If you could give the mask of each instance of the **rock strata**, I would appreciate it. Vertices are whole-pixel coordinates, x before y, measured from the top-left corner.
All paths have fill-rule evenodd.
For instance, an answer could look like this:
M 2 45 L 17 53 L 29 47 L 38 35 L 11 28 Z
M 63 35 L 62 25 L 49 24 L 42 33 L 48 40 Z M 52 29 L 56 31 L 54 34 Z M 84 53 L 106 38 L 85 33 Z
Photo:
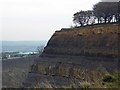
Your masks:
M 119 67 L 119 60 L 118 58 L 120 55 L 118 50 L 120 45 L 118 41 L 119 35 L 119 30 L 120 26 L 117 24 L 111 24 L 109 25 L 102 25 L 83 27 L 79 28 L 67 29 L 61 29 L 61 31 L 56 31 L 51 38 L 48 43 L 43 52 L 41 56 L 36 59 L 33 65 L 32 65 L 28 76 L 23 84 L 23 87 L 40 88 L 87 88 L 91 87 L 92 88 L 96 87 L 98 88 L 107 86 L 102 83 L 102 78 L 106 75 L 111 75 L 118 74 L 120 70 Z

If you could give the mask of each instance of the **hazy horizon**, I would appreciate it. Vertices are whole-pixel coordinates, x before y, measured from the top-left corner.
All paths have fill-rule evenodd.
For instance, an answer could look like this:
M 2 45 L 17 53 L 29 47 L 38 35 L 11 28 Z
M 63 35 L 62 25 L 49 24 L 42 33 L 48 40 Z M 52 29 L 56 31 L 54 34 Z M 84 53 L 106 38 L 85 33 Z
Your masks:
M 43 47 L 46 46 L 47 42 L 48 41 L 1 41 L 3 42 L 0 41 L 1 44 L 0 45 L 1 49 L 0 47 L 0 53 L 3 52 L 26 52 L 37 51 L 38 46 L 39 47 Z
M 0 42 L 38 42 L 41 41 L 39 42 L 44 41 L 49 41 L 47 40 L 0 40 Z

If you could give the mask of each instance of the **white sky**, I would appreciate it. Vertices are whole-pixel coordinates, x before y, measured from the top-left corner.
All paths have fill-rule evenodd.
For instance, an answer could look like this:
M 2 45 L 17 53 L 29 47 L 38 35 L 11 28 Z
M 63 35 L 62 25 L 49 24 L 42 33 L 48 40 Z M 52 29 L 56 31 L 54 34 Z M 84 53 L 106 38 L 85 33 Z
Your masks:
M 103 2 L 119 2 L 120 0 L 100 0 Z
M 0 40 L 10 40 L 14 41 L 23 40 L 36 40 L 34 41 L 41 40 L 48 40 L 53 34 L 56 30 L 60 30 L 62 28 L 71 27 L 69 26 L 73 25 L 72 20 L 73 14 L 81 10 L 87 10 L 92 9 L 92 6 L 96 3 L 100 1 L 101 0 L 0 0 L 0 27 L 2 38 L 1 36 Z

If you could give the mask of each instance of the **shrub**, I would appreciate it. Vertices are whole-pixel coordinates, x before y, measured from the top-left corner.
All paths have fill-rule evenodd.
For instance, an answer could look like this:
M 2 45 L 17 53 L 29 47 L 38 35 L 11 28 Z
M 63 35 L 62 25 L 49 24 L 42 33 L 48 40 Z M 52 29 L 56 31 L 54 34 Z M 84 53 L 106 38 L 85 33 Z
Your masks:
M 114 80 L 113 76 L 109 75 L 107 75 L 103 77 L 102 81 L 105 82 L 113 82 Z

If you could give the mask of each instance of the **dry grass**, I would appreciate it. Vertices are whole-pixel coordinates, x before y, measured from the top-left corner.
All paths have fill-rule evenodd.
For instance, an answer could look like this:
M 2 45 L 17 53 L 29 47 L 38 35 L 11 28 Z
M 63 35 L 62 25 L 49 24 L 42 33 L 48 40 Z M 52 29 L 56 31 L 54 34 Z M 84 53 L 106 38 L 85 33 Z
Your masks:
M 118 37 L 119 39 L 118 33 L 119 33 L 118 29 L 120 26 L 116 25 L 108 25 L 106 26 L 95 27 L 87 28 L 89 27 L 79 28 L 75 28 L 71 30 L 67 31 L 56 32 L 50 40 L 47 47 L 45 48 L 44 53 L 49 54 L 62 54 L 77 55 L 81 55 L 98 56 L 106 56 L 111 57 L 109 56 L 115 57 L 120 56 L 118 52 Z

